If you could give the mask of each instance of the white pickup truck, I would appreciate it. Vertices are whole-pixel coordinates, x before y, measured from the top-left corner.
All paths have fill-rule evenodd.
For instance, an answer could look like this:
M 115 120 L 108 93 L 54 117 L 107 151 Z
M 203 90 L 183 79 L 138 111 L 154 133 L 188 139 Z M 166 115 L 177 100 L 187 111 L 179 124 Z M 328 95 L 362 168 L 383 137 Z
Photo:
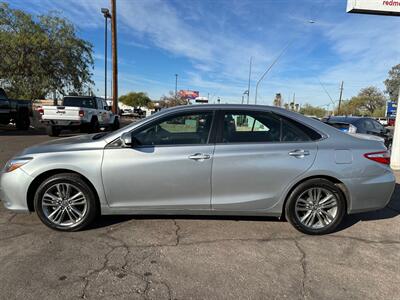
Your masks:
M 98 132 L 102 128 L 114 130 L 118 129 L 120 125 L 118 116 L 113 114 L 104 99 L 92 96 L 68 96 L 64 97 L 62 106 L 43 106 L 41 111 L 42 115 L 42 121 L 47 127 L 48 136 L 58 136 L 63 129 L 79 129 L 83 132 Z

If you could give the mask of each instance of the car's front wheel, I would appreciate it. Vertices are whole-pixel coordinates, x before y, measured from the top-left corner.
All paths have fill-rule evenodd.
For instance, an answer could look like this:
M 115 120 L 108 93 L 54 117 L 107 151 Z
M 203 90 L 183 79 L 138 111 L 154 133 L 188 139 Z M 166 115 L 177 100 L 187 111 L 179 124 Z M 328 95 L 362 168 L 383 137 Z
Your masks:
M 64 231 L 74 231 L 79 230 L 91 223 L 94 219 L 98 210 L 96 203 L 96 198 L 92 189 L 78 174 L 68 173 L 58 174 L 46 179 L 39 187 L 36 192 L 34 200 L 34 205 L 36 213 L 44 224 L 53 229 Z
M 296 187 L 290 195 L 286 204 L 285 213 L 287 220 L 298 230 L 304 233 L 313 235 L 326 234 L 335 230 L 342 220 L 345 214 L 346 209 L 345 200 L 342 192 L 335 184 L 328 180 L 316 178 L 302 183 Z

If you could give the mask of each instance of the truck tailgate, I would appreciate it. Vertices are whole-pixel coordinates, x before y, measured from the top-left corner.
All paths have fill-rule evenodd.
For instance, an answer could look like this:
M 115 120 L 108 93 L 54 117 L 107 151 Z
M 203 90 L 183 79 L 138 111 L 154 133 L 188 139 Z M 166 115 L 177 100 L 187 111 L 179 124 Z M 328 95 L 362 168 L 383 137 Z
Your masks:
M 52 106 L 45 106 L 44 105 L 43 110 L 42 120 L 81 120 L 82 118 L 79 114 L 81 108 L 77 107 Z

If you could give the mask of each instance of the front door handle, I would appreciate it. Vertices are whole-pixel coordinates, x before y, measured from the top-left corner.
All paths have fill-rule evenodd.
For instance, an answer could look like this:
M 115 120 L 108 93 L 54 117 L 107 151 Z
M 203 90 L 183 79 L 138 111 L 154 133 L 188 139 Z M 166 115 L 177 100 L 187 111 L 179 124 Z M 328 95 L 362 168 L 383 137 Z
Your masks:
M 295 149 L 297 150 L 290 151 L 289 154 L 291 156 L 293 156 L 298 158 L 302 158 L 311 154 L 310 153 L 308 150 L 299 149 Z
M 189 156 L 188 158 L 192 160 L 198 161 L 202 161 L 208 159 L 212 158 L 211 157 L 209 154 L 197 153 L 194 154 Z

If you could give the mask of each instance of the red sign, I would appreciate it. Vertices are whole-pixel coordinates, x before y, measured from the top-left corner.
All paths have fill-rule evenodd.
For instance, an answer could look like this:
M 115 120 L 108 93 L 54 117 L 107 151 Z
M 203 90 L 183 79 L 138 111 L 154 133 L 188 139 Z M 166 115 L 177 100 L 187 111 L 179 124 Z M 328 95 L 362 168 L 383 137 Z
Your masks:
M 199 91 L 185 90 L 180 90 L 178 94 L 179 94 L 180 97 L 187 99 L 194 99 L 198 97 L 199 97 Z

